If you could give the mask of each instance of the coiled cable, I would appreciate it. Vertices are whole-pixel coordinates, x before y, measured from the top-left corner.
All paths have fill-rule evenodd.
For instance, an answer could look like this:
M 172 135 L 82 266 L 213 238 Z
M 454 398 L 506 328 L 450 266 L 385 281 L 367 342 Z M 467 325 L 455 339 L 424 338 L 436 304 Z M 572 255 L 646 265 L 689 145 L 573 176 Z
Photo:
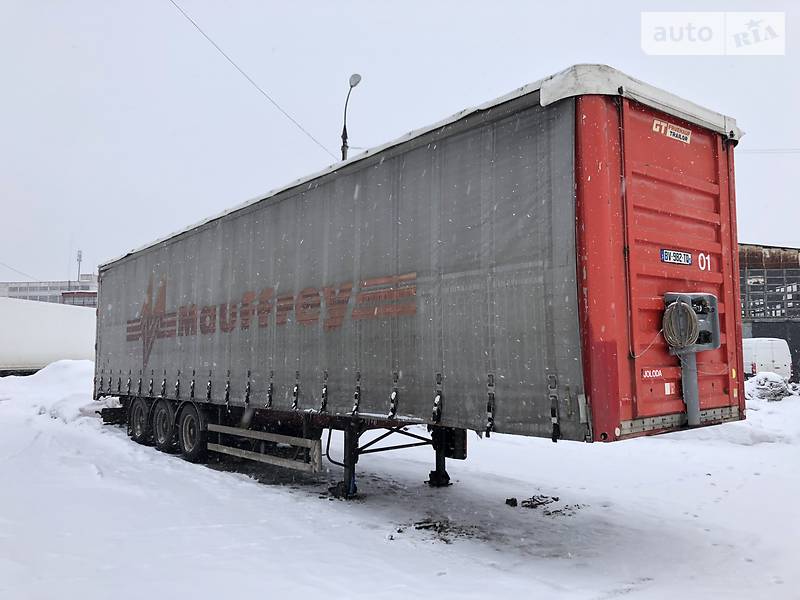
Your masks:
M 696 343 L 700 332 L 698 316 L 690 304 L 682 300 L 678 300 L 667 307 L 664 313 L 662 322 L 663 328 L 663 335 L 669 346 L 678 349 L 683 349 Z

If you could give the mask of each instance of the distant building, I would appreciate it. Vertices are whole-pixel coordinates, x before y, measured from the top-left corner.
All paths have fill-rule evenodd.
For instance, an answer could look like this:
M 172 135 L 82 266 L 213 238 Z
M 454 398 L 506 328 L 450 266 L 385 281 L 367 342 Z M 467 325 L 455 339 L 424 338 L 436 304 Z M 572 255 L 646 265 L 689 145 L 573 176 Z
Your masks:
M 739 250 L 741 299 L 742 303 L 742 317 L 747 318 L 800 318 L 800 249 L 746 244 L 740 244 Z
M 62 296 L 61 303 L 66 305 L 90 307 L 97 307 L 97 291 L 63 291 Z
M 56 303 L 74 304 L 72 301 L 64 302 L 63 292 L 93 292 L 95 297 L 94 304 L 83 304 L 92 306 L 96 305 L 96 295 L 98 287 L 96 274 L 81 274 L 79 281 L 65 281 L 7 282 L 0 282 L 0 297 Z M 68 297 L 69 301 L 78 298 Z
M 788 343 L 791 351 L 795 379 L 800 373 L 800 249 L 795 248 L 740 244 L 739 249 L 740 277 L 740 289 L 743 323 L 743 337 L 771 337 L 785 339 Z

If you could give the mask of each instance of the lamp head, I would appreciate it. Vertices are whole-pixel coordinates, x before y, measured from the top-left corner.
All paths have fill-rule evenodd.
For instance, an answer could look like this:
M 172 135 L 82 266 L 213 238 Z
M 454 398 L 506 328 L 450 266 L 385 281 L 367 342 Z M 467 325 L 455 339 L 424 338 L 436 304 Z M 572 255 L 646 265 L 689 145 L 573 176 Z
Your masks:
M 361 78 L 360 74 L 355 73 L 350 76 L 349 80 L 349 84 L 351 88 L 352 88 L 358 85 L 361 80 Z

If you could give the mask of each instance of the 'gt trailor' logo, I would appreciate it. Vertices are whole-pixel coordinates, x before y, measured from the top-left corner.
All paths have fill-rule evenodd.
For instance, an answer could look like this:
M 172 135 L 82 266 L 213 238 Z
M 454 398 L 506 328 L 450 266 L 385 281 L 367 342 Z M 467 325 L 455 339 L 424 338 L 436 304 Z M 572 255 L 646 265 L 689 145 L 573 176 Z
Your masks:
M 687 144 L 691 144 L 691 130 L 679 126 L 668 122 L 657 119 L 653 120 L 652 130 L 665 136 L 670 138 Z
M 306 326 L 321 322 L 325 332 L 341 327 L 350 307 L 349 317 L 353 320 L 375 319 L 416 315 L 416 272 L 361 280 L 356 288 L 351 281 L 321 288 L 304 288 L 297 293 L 281 294 L 271 287 L 265 288 L 258 292 L 246 290 L 238 301 L 209 305 L 183 304 L 175 311 L 166 311 L 167 282 L 162 278 L 156 291 L 151 277 L 139 317 L 127 321 L 127 339 L 128 343 L 141 342 L 143 367 L 147 366 L 156 339 L 231 333 L 234 329 L 247 330 L 254 327 L 280 326 L 292 322 Z

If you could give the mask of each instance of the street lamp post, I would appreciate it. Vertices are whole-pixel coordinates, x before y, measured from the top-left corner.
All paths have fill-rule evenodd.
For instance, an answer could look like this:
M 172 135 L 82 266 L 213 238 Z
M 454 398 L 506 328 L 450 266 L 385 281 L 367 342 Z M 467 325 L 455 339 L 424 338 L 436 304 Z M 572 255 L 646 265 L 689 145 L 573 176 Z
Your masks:
M 341 148 L 342 156 L 342 161 L 347 160 L 348 146 L 347 141 L 348 137 L 346 125 L 347 109 L 349 98 L 353 88 L 361 81 L 361 76 L 358 74 L 352 74 L 349 80 L 349 88 L 344 108 L 344 112 L 342 136 L 342 144 Z

